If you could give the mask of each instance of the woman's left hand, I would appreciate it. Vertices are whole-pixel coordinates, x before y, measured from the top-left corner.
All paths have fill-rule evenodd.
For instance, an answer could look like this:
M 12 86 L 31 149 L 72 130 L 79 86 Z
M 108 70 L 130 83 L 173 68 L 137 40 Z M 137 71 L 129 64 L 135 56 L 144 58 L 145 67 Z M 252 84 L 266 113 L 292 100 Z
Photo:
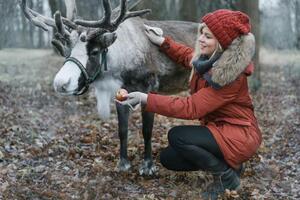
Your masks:
M 145 105 L 147 102 L 148 95 L 144 93 L 140 92 L 132 92 L 128 94 L 123 97 L 127 98 L 126 100 L 122 101 L 115 100 L 119 103 L 123 105 L 131 105 L 129 106 L 134 107 L 139 104 Z

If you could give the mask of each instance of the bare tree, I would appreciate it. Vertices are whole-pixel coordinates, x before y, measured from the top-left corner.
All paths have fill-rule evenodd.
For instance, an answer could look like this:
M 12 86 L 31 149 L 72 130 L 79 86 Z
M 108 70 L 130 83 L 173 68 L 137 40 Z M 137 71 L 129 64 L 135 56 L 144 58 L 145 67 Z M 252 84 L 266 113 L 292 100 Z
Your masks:
M 2 1 L 0 1 L 0 11 L 1 9 L 0 16 L 0 17 L 3 21 L 4 19 L 5 21 L 5 17 L 4 12 L 2 12 L 4 9 L 4 2 Z M 4 45 L 4 34 L 1 34 L 0 39 L 0 49 L 2 49 Z M 0 23 L 0 30 L 3 31 L 4 29 L 4 22 L 2 21 L 2 23 Z
M 237 0 L 216 0 L 212 1 L 202 0 L 167 0 L 163 1 L 153 0 L 144 0 L 135 8 L 139 9 L 147 7 L 152 9 L 152 14 L 147 18 L 155 20 L 177 20 L 190 21 L 199 22 L 200 18 L 205 14 L 220 8 L 232 8 L 233 10 L 235 4 Z
M 97 17 L 101 17 L 102 16 L 102 12 L 98 9 L 102 5 L 101 1 L 97 0 L 92 0 L 88 2 L 90 3 L 86 3 L 86 1 L 77 1 L 78 7 L 78 14 L 84 18 L 87 19 L 93 19 Z
M 299 49 L 300 49 L 300 2 L 296 0 L 295 5 L 295 9 L 296 25 L 296 48 Z
M 38 32 L 37 42 L 37 46 L 35 47 L 39 48 L 43 48 L 44 46 L 43 32 L 44 31 L 40 30 Z M 42 1 L 38 1 L 36 5 L 36 7 L 38 11 L 39 12 L 43 13 L 43 3 Z
M 56 11 L 59 10 L 61 11 L 62 15 L 62 16 L 66 16 L 66 10 L 64 4 L 62 0 L 48 0 L 51 11 L 51 13 L 52 17 Z
M 182 16 L 185 20 L 190 21 L 195 21 L 195 18 L 198 16 L 195 16 L 196 11 L 197 7 L 197 2 L 195 1 L 190 1 L 189 3 L 182 1 L 180 6 L 181 8 L 180 7 L 180 12 L 178 13 L 182 13 Z

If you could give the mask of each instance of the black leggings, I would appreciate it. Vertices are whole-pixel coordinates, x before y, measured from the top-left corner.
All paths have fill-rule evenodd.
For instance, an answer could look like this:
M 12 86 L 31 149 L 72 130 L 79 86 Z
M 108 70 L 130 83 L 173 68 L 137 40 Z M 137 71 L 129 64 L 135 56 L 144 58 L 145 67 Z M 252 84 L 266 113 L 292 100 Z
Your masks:
M 201 170 L 214 172 L 218 172 L 225 171 L 229 166 L 225 161 L 222 153 L 212 134 L 207 127 L 203 126 L 176 126 L 171 129 L 168 134 L 169 145 L 167 148 L 163 149 L 160 155 L 160 161 L 164 167 L 170 170 L 181 171 L 194 171 Z

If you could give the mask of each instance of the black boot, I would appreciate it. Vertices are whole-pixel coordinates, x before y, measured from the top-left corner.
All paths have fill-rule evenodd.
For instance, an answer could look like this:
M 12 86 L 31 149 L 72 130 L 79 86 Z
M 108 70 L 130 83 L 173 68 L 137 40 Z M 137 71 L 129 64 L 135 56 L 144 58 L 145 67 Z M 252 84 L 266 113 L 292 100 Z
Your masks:
M 231 168 L 230 168 L 226 170 L 227 171 L 217 173 L 213 173 L 214 180 L 211 184 L 207 186 L 207 190 L 202 194 L 202 198 L 212 200 L 217 200 L 219 195 L 224 193 L 226 189 L 233 190 L 239 189 L 238 188 L 240 184 L 240 179 L 238 174 Z
M 245 169 L 244 165 L 242 163 L 239 168 L 236 170 L 235 171 L 240 178 L 243 173 L 244 173 Z

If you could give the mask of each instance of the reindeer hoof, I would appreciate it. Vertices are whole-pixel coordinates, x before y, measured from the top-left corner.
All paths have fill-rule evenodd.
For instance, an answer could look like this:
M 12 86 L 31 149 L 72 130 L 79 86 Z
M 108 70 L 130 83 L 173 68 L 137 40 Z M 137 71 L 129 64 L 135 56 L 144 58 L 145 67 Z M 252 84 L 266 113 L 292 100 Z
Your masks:
M 121 159 L 118 164 L 117 167 L 117 171 L 122 172 L 126 172 L 130 170 L 131 166 L 130 162 L 129 161 L 125 159 Z
M 144 175 L 149 176 L 155 175 L 158 170 L 158 168 L 153 164 L 152 160 L 144 160 L 141 166 L 140 165 L 139 173 L 140 175 Z

